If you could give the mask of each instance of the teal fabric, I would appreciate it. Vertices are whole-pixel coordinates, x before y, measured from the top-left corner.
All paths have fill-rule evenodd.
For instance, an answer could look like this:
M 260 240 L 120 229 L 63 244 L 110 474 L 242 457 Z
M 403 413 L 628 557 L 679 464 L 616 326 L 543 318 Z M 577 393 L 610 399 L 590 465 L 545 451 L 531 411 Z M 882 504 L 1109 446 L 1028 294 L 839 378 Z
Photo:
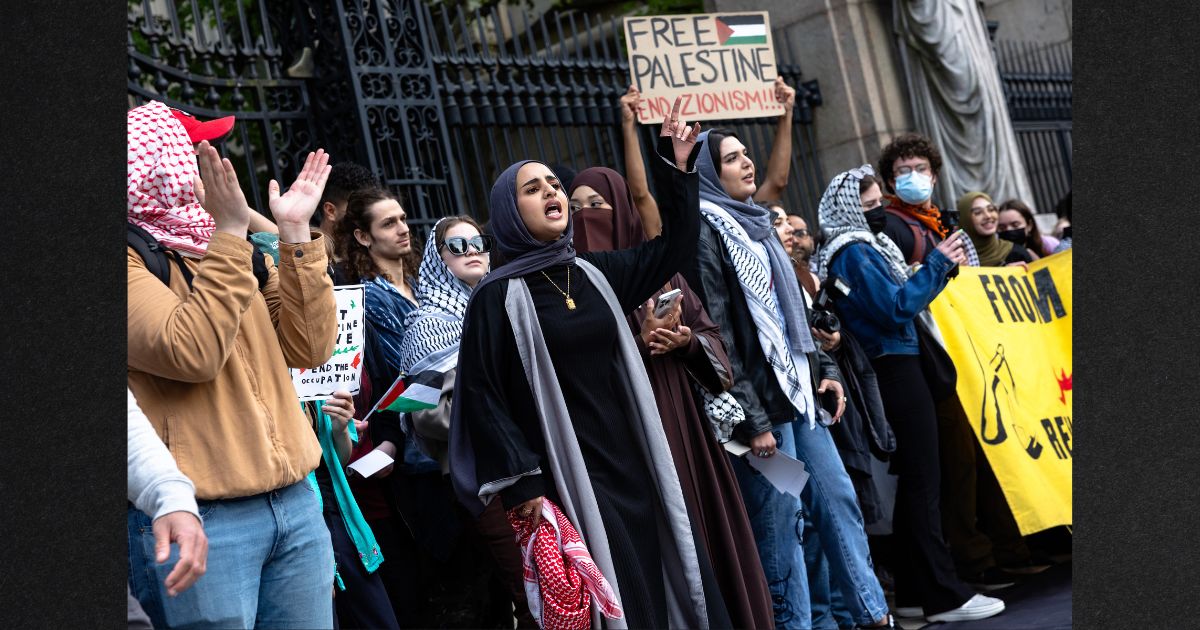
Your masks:
M 249 239 L 257 248 L 265 254 L 272 257 L 276 266 L 279 264 L 279 253 L 278 248 L 279 238 L 278 234 L 267 232 L 259 232 L 251 235 Z
M 368 573 L 374 572 L 384 560 L 372 531 L 363 517 L 346 480 L 344 467 L 338 459 L 332 433 L 332 422 L 329 416 L 323 412 L 323 403 L 316 400 L 317 435 L 322 448 L 322 457 L 331 477 L 334 491 L 347 531 L 351 538 Z M 348 426 L 353 440 L 357 441 L 353 420 Z

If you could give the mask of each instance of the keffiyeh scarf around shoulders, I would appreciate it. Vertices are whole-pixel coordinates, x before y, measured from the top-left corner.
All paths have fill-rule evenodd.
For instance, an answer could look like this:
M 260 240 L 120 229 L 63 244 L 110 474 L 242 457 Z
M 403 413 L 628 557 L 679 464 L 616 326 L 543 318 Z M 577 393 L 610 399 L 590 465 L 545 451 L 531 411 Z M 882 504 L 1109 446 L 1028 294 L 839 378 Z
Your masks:
M 807 365 L 805 354 L 816 351 L 805 315 L 805 304 L 795 272 L 773 228 L 770 211 L 749 199 L 741 201 L 731 198 L 722 187 L 709 150 L 706 146 L 700 153 L 696 163 L 700 178 L 700 210 L 703 217 L 718 233 L 729 256 L 756 327 L 761 347 L 783 391 L 796 409 L 807 416 L 810 427 L 815 426 L 809 374 L 801 374 L 798 365 Z M 767 250 L 770 268 L 766 268 L 754 250 L 753 242 Z M 709 132 L 700 133 L 700 142 L 707 142 Z
M 866 164 L 858 168 L 838 174 L 831 181 L 820 201 L 818 211 L 820 226 L 827 244 L 821 248 L 816 257 L 818 276 L 823 280 L 828 276 L 830 263 L 840 250 L 851 243 L 860 242 L 868 244 L 886 260 L 892 277 L 898 284 L 903 285 L 909 277 L 908 266 L 902 253 L 894 242 L 883 232 L 876 234 L 871 232 L 862 209 L 859 185 L 865 175 L 874 175 L 873 167 Z
M 448 219 L 443 218 L 435 225 L 425 248 L 419 270 L 421 281 L 414 291 L 419 307 L 407 315 L 404 322 L 405 336 L 400 348 L 399 370 L 409 375 L 431 370 L 443 373 L 456 366 L 466 310 L 471 296 L 471 289 L 466 283 L 454 276 L 441 257 L 434 236 L 438 224 Z

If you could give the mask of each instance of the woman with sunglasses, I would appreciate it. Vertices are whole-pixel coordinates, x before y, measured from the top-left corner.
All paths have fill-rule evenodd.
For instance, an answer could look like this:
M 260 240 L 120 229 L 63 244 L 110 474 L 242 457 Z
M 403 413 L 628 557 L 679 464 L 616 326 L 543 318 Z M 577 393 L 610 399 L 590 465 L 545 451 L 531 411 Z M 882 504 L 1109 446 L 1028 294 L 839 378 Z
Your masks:
M 727 627 L 731 624 L 702 546 L 697 544 L 645 368 L 625 317 L 655 293 L 694 254 L 697 235 L 697 179 L 693 169 L 696 128 L 679 119 L 680 99 L 661 127 L 657 156 L 651 159 L 663 224 L 662 235 L 636 248 L 576 255 L 568 199 L 557 176 L 542 161 L 517 161 L 502 172 L 490 192 L 490 228 L 505 262 L 475 287 L 464 325 L 450 429 L 450 472 L 461 501 L 476 512 L 497 501 L 522 528 L 537 528 L 545 514 L 557 516 L 556 505 L 577 530 L 620 605 L 620 612 L 607 605 L 603 625 L 616 628 Z M 600 627 L 601 615 L 593 611 L 593 626 Z
M 413 291 L 420 307 L 407 315 L 404 323 L 405 333 L 400 349 L 400 370 L 409 375 L 432 372 L 441 374 L 441 393 L 437 408 L 411 412 L 406 422 L 422 452 L 439 462 L 443 474 L 450 472 L 447 452 L 451 404 L 455 385 L 463 318 L 472 290 L 489 271 L 492 236 L 481 234 L 479 225 L 471 217 L 461 215 L 441 219 L 435 224 L 432 237 L 425 246 L 419 270 L 421 281 Z M 520 550 L 515 543 L 514 531 L 497 503 L 484 512 L 474 523 L 475 529 L 486 543 L 501 571 L 501 579 L 509 589 L 519 628 L 537 627 L 528 609 L 523 586 Z
M 986 193 L 974 191 L 965 194 L 958 199 L 957 205 L 960 215 L 960 223 L 963 230 L 968 235 L 978 254 L 980 266 L 986 267 L 1007 266 L 1021 266 L 1034 260 L 1024 246 L 999 238 L 998 231 L 1000 212 Z
M 903 253 L 885 232 L 886 216 L 878 201 L 878 185 L 867 177 L 875 174 L 869 164 L 833 177 L 820 202 L 818 215 L 827 244 L 817 255 L 819 277 L 837 276 L 851 290 L 833 304 L 844 329 L 855 336 L 874 368 L 885 415 L 895 435 L 896 447 L 890 461 L 899 478 L 894 519 L 897 603 L 904 607 L 918 602 L 928 622 L 968 621 L 993 616 L 1005 610 L 1003 601 L 977 594 L 956 575 L 954 561 L 943 539 L 940 505 L 940 473 L 938 424 L 933 394 L 922 367 L 916 319 L 945 287 L 950 269 L 967 262 L 962 233 L 954 232 L 930 250 L 919 270 L 911 274 Z

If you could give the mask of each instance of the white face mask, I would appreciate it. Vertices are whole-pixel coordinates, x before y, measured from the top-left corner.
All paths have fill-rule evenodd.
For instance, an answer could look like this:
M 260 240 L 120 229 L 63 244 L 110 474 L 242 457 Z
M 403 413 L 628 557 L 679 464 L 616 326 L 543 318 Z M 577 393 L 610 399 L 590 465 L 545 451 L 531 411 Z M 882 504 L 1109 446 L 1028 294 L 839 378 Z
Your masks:
M 918 205 L 923 203 L 931 197 L 933 187 L 931 176 L 914 171 L 896 178 L 896 192 L 900 199 L 911 205 Z

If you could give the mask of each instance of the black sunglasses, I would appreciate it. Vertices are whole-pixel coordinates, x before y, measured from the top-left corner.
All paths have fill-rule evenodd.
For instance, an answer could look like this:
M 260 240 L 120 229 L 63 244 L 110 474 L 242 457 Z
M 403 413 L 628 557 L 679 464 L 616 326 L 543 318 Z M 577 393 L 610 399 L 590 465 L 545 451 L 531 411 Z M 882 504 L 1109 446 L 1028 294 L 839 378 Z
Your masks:
M 446 238 L 442 246 L 446 248 L 452 255 L 461 256 L 468 254 L 468 246 L 472 247 L 479 253 L 488 253 L 492 247 L 493 239 L 492 235 L 478 235 L 469 238 L 458 236 Z

